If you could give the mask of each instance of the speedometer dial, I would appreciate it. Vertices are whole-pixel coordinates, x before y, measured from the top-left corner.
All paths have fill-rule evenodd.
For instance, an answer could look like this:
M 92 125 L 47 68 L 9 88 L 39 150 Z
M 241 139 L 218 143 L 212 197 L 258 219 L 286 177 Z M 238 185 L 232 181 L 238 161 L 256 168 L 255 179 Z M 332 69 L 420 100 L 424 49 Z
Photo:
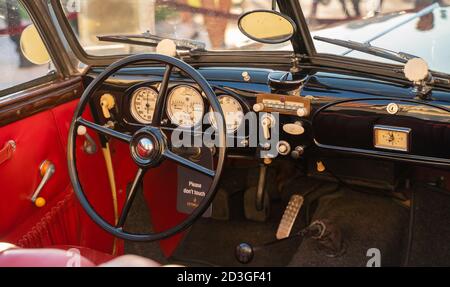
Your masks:
M 169 117 L 173 124 L 177 125 L 184 128 L 190 128 L 195 126 L 201 123 L 204 113 L 204 104 L 203 99 L 200 93 L 194 88 L 186 85 L 182 85 L 177 87 L 173 89 L 168 98 L 167 109 L 167 113 Z
M 244 118 L 244 114 L 242 105 L 233 97 L 226 95 L 218 97 L 220 104 L 224 114 L 227 132 L 228 133 L 233 133 L 237 131 L 242 124 Z M 210 110 L 210 121 L 213 127 L 217 130 L 217 124 L 213 112 L 212 107 Z
M 154 89 L 146 87 L 138 89 L 133 93 L 131 103 L 131 113 L 136 120 L 141 123 L 146 124 L 151 124 L 153 119 L 156 103 L 158 97 L 158 93 Z

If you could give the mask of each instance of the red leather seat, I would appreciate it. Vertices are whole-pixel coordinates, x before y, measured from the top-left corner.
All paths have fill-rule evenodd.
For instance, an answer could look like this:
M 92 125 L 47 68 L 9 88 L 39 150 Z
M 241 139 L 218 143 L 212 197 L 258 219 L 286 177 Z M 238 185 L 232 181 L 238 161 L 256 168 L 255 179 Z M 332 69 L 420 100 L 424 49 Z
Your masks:
M 52 246 L 52 249 L 64 250 L 68 256 L 75 252 L 80 254 L 82 257 L 87 259 L 96 265 L 100 265 L 116 258 L 116 256 L 114 256 L 108 253 L 104 253 L 93 249 L 83 247 L 75 246 L 69 246 L 67 245 L 61 246 L 57 245 L 59 246 Z
M 130 255 L 121 256 L 116 258 L 114 256 L 93 250 L 88 248 L 71 246 L 63 246 L 55 248 L 43 249 L 21 249 L 9 244 L 0 243 L 0 267 L 93 267 L 97 266 L 104 267 L 157 267 L 161 266 L 159 263 L 142 257 Z

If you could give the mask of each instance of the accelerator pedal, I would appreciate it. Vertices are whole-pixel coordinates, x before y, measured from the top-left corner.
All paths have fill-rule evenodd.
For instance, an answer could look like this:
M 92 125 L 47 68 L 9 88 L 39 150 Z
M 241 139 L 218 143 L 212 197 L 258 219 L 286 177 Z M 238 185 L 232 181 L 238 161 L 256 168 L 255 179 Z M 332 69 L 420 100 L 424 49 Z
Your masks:
M 293 195 L 290 200 L 286 208 L 283 216 L 279 225 L 276 237 L 279 241 L 280 240 L 284 239 L 290 236 L 293 227 L 297 217 L 302 207 L 304 202 L 304 198 L 300 195 Z

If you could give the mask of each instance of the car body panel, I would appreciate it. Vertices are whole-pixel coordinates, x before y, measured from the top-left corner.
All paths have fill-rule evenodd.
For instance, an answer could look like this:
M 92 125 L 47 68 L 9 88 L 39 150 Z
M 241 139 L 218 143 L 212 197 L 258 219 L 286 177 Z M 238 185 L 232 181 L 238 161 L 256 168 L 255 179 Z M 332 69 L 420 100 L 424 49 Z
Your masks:
M 431 69 L 438 72 L 450 72 L 450 55 L 447 48 L 450 46 L 449 29 L 449 19 L 450 7 L 436 7 L 432 12 L 421 17 L 417 17 L 418 10 L 407 12 L 400 12 L 393 14 L 384 15 L 368 19 L 352 21 L 348 23 L 340 25 L 336 27 L 313 31 L 311 35 L 324 37 L 337 38 L 344 40 L 350 40 L 362 43 L 370 42 L 371 45 L 388 49 L 394 51 L 403 52 L 418 56 L 426 60 L 429 64 Z M 342 55 L 350 50 L 349 49 L 325 43 L 319 41 L 315 41 L 316 50 L 320 53 L 328 53 L 336 55 Z M 352 51 L 346 56 L 375 61 L 381 61 L 394 64 L 395 62 L 360 52 Z M 420 28 L 423 21 L 430 26 Z

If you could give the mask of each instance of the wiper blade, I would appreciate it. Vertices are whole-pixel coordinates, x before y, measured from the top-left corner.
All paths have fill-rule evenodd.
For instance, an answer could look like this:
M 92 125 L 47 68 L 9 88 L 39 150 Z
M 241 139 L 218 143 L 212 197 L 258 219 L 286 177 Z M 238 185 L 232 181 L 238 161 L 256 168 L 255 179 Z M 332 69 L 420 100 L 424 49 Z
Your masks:
M 387 59 L 398 62 L 405 63 L 414 58 L 419 58 L 417 56 L 402 52 L 397 52 L 382 48 L 373 46 L 369 43 L 362 43 L 354 41 L 349 40 L 345 40 L 335 39 L 325 37 L 315 36 L 314 39 L 320 41 L 328 43 L 358 51 Z
M 98 40 L 108 42 L 122 43 L 135 45 L 156 47 L 162 40 L 168 39 L 173 41 L 179 50 L 196 51 L 206 51 L 206 44 L 202 42 L 193 40 L 183 39 L 178 39 L 158 36 L 154 35 L 149 32 L 144 32 L 146 33 L 131 35 L 107 35 L 97 36 Z

